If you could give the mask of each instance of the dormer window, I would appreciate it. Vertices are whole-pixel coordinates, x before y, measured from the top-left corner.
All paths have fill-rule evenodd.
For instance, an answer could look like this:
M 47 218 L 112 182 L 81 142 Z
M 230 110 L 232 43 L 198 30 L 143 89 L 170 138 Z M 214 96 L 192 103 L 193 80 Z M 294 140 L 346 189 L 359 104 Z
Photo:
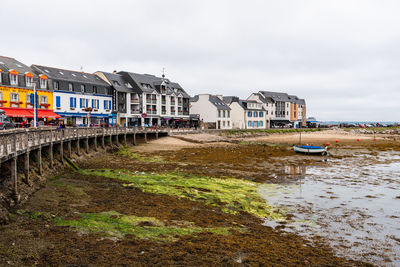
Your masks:
M 59 90 L 59 83 L 60 82 L 56 81 L 54 83 L 54 90 Z
M 71 83 L 68 84 L 69 91 L 73 91 L 73 84 Z
M 33 74 L 29 72 L 27 72 L 26 74 L 25 72 L 25 77 L 26 87 L 32 87 L 33 85 Z
M 85 85 L 81 85 L 81 92 L 85 92 Z
M 11 69 L 9 73 L 10 79 L 10 84 L 13 85 L 18 85 L 18 73 L 17 71 L 12 69 L 12 71 Z
M 40 76 L 39 74 L 40 89 L 47 89 L 47 76 L 42 74 Z
M 129 83 L 125 83 L 125 86 L 128 88 L 132 88 L 131 84 Z

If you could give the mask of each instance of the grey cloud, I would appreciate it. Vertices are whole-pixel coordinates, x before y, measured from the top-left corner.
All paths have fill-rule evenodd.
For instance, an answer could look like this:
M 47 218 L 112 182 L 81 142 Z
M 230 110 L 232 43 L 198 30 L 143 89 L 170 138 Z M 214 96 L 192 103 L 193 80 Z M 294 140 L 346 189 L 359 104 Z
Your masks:
M 0 45 L 0 54 L 16 58 L 28 64 L 34 63 L 74 69 L 83 67 L 85 71 L 93 72 L 99 70 L 111 71 L 115 69 L 158 74 L 165 66 L 168 77 L 179 82 L 192 94 L 207 92 L 235 95 L 245 98 L 254 90 L 280 90 L 306 98 L 308 106 L 308 114 L 324 120 L 398 120 L 400 113 L 397 108 L 400 97 L 400 53 L 398 49 L 400 42 L 398 9 L 400 5 L 397 1 L 352 0 L 322 1 L 316 0 L 248 1 L 208 0 L 202 1 L 186 0 L 108 1 L 102 0 L 96 1 L 2 0 L 0 18 L 10 23 L 2 26 L 2 41 Z

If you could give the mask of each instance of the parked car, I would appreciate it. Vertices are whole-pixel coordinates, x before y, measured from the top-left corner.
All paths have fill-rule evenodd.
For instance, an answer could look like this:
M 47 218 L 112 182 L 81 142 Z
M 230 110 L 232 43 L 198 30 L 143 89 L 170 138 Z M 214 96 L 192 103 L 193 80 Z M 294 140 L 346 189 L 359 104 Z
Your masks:
M 4 114 L 6 113 L 2 110 L 0 110 L 0 130 L 13 129 L 15 128 L 15 125 L 11 119 Z

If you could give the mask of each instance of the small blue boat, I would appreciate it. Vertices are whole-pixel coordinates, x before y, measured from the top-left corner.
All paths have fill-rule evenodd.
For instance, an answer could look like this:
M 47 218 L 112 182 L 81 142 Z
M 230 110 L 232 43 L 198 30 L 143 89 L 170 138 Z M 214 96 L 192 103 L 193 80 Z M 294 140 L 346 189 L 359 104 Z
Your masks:
M 327 155 L 327 151 L 328 147 L 316 146 L 312 146 L 303 145 L 299 146 L 293 146 L 295 152 L 297 153 L 310 154 L 314 154 L 319 155 L 317 154 L 323 155 Z

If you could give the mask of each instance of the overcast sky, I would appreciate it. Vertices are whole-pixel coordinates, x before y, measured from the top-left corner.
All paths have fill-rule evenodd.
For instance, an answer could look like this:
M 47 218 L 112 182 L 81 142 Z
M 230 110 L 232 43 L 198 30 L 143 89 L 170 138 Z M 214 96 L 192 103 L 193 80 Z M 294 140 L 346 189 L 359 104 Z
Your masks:
M 0 44 L 0 55 L 13 57 L 27 65 L 38 64 L 77 70 L 82 67 L 85 72 L 122 70 L 159 75 L 165 67 L 167 77 L 181 84 L 189 94 L 208 93 L 238 96 L 245 99 L 253 92 L 264 90 L 286 92 L 307 99 L 307 116 L 314 116 L 321 120 L 347 120 L 400 121 L 400 1 L 338 0 L 333 1 L 309 0 L 276 1 L 258 0 L 239 1 L 231 0 L 144 0 L 140 1 L 106 0 L 87 1 L 79 0 L 58 1 L 50 0 L 0 0 L 0 17 L 2 21 Z

